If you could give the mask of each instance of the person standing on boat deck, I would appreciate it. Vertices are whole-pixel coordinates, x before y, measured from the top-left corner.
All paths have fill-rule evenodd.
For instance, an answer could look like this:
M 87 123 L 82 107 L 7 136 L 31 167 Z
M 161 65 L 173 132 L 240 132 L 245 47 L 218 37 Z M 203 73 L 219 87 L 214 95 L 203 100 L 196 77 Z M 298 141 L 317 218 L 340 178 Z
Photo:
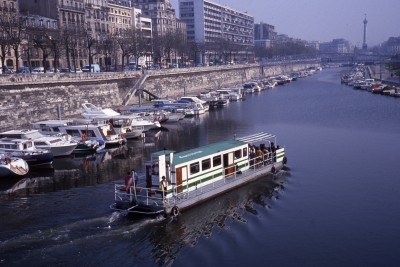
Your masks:
M 136 187 L 138 180 L 138 176 L 134 169 L 130 172 L 128 171 L 126 176 L 125 177 L 125 181 L 126 191 L 130 191 L 129 190 L 132 185 L 135 185 Z
M 170 165 L 168 162 L 166 165 L 166 175 L 167 177 L 166 178 L 167 182 L 170 182 Z
M 262 162 L 263 158 L 263 154 L 260 148 L 257 147 L 256 150 L 256 158 L 257 156 L 256 160 L 257 166 L 260 166 Z
M 163 198 L 164 198 L 167 190 L 168 185 L 168 181 L 166 180 L 165 176 L 162 176 L 162 179 L 160 183 L 160 189 L 162 193 Z

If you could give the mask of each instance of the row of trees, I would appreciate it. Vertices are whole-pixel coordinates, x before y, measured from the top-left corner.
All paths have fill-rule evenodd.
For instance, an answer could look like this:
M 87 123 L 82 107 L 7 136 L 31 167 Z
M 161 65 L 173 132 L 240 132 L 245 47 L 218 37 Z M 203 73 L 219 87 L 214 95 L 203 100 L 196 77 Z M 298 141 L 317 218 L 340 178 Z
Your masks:
M 185 34 L 179 31 L 170 32 L 163 35 L 149 34 L 138 29 L 129 29 L 121 30 L 115 33 L 93 32 L 83 24 L 66 26 L 60 29 L 47 27 L 43 25 L 31 25 L 27 17 L 23 17 L 11 13 L 6 16 L 0 16 L 0 57 L 3 68 L 6 68 L 5 60 L 12 51 L 15 59 L 15 68 L 18 72 L 21 58 L 32 69 L 31 62 L 40 58 L 41 64 L 45 69 L 49 69 L 49 59 L 53 59 L 53 68 L 65 67 L 69 69 L 76 70 L 80 65 L 79 59 L 86 59 L 90 66 L 97 59 L 103 59 L 101 66 L 110 71 L 113 63 L 115 69 L 124 67 L 130 58 L 138 59 L 141 55 L 148 55 L 152 62 L 157 64 L 182 63 L 187 62 L 196 63 L 200 60 L 201 62 L 226 63 L 230 61 L 238 61 L 247 60 L 251 57 L 270 57 L 282 55 L 300 54 L 314 52 L 302 45 L 294 43 L 287 43 L 266 49 L 243 45 L 235 44 L 223 38 L 218 38 L 211 42 L 203 43 L 187 42 Z

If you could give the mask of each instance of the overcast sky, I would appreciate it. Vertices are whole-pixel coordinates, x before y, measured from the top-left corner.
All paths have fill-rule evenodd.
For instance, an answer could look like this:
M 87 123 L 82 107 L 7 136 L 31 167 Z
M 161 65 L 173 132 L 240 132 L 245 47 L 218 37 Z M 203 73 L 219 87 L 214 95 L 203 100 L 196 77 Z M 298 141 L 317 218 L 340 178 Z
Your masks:
M 367 43 L 369 47 L 380 44 L 391 36 L 400 37 L 400 0 L 213 0 L 213 2 L 230 7 L 239 11 L 246 11 L 255 18 L 256 24 L 260 21 L 274 25 L 276 31 L 280 34 L 286 34 L 291 37 L 298 38 L 309 41 L 316 41 L 325 42 L 337 38 L 345 38 L 354 45 L 361 46 L 363 41 L 363 26 L 364 14 L 367 14 Z M 171 0 L 172 5 L 176 10 L 177 17 L 179 17 L 179 11 L 178 0 Z

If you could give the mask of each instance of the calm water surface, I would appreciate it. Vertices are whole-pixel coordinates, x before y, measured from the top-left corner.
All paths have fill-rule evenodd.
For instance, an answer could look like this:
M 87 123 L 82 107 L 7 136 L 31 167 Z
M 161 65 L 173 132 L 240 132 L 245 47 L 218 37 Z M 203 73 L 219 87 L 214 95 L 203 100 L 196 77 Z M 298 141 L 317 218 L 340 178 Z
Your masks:
M 340 84 L 340 69 L 327 69 L 313 76 L 249 97 L 245 100 L 211 112 L 202 117 L 186 120 L 173 129 L 151 134 L 143 141 L 130 141 L 127 147 L 105 153 L 96 157 L 57 159 L 52 169 L 36 171 L 30 175 L 38 180 L 34 193 L 9 200 L 4 194 L 0 203 L 0 265 L 9 266 L 267 266 L 398 266 L 400 260 L 399 201 L 400 197 L 399 132 L 400 99 L 370 94 Z M 164 148 L 182 150 L 259 131 L 266 131 L 277 135 L 278 143 L 286 146 L 289 169 L 274 178 L 267 177 L 187 211 L 177 218 L 129 219 L 110 211 L 109 206 L 113 201 L 113 182 L 122 180 L 126 169 L 133 167 L 143 171 L 142 165 L 151 152 Z M 9 180 L 0 182 L 1 191 L 9 188 L 17 181 Z

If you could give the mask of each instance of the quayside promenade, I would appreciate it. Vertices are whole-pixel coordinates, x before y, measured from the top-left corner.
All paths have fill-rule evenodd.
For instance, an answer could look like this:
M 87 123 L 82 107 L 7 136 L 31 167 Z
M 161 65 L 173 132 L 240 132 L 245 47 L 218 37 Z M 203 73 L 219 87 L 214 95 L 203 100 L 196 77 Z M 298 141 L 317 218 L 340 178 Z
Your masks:
M 255 64 L 192 68 L 160 70 L 124 72 L 108 73 L 81 73 L 17 74 L 0 76 L 0 130 L 15 128 L 27 127 L 31 122 L 40 120 L 53 119 L 59 117 L 75 117 L 81 114 L 81 103 L 89 101 L 97 106 L 116 108 L 125 105 L 137 104 L 139 100 L 139 91 L 145 90 L 153 95 L 163 98 L 177 98 L 183 95 L 196 95 L 203 91 L 210 90 L 237 85 L 241 86 L 244 82 L 270 76 L 302 70 L 320 65 L 313 61 L 308 62 L 284 62 L 262 66 Z

